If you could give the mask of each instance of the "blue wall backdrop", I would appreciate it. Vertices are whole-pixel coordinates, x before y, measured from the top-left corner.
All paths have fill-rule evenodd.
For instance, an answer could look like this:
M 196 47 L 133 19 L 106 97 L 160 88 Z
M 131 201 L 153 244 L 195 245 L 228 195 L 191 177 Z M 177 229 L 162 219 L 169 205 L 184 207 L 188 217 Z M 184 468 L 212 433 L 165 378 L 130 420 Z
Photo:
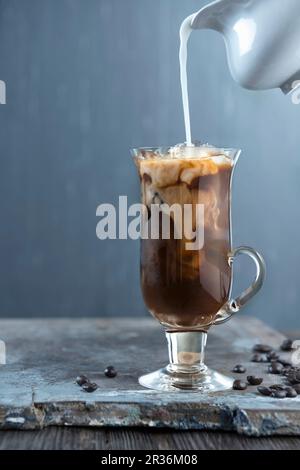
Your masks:
M 103 202 L 116 203 L 119 195 L 128 195 L 129 203 L 139 201 L 138 179 L 129 154 L 129 147 L 142 145 L 175 144 L 184 140 L 183 120 L 178 72 L 178 29 L 183 18 L 200 8 L 206 2 L 195 0 L 0 0 L 0 79 L 7 83 L 7 104 L 0 106 L 0 316 L 80 316 L 146 315 L 139 289 L 139 243 L 132 241 L 99 241 L 96 237 L 96 207 Z M 190 48 L 190 81 L 193 134 L 196 138 L 219 145 L 243 148 L 243 153 L 235 174 L 233 201 L 234 245 L 249 244 L 264 253 L 268 268 L 268 277 L 263 291 L 246 310 L 245 314 L 253 314 L 278 327 L 299 328 L 300 201 L 300 107 L 293 104 L 277 90 L 255 93 L 244 90 L 234 83 L 228 71 L 222 37 L 212 31 L 201 31 L 192 36 Z M 236 291 L 246 286 L 253 273 L 246 260 L 236 264 Z

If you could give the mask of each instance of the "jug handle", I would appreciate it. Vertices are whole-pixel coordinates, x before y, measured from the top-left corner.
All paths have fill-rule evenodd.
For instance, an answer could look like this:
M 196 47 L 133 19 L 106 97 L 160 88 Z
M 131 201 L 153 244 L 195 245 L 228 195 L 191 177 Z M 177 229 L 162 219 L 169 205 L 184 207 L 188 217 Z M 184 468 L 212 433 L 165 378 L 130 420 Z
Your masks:
M 254 262 L 256 266 L 256 275 L 255 279 L 249 288 L 248 288 L 243 292 L 237 298 L 229 300 L 225 305 L 212 325 L 218 325 L 226 322 L 235 314 L 248 303 L 250 299 L 256 295 L 262 287 L 266 276 L 266 267 L 265 262 L 263 258 L 257 251 L 250 247 L 242 246 L 231 251 L 228 256 L 228 262 L 230 266 L 232 266 L 235 258 L 240 255 L 246 255 L 250 257 Z

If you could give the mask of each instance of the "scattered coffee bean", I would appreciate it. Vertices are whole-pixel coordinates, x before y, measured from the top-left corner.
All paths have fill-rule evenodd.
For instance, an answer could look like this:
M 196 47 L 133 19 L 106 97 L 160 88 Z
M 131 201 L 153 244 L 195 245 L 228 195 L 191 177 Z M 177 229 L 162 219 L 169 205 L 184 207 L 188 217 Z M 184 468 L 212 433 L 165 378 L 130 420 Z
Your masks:
M 96 389 L 97 391 L 98 385 L 95 383 L 87 382 L 82 385 L 82 389 L 86 392 L 91 393 L 95 391 Z
M 261 378 L 254 376 L 248 376 L 247 379 L 248 383 L 253 386 L 262 384 L 263 380 L 263 378 Z
M 255 352 L 264 353 L 268 353 L 272 351 L 272 347 L 268 345 L 262 344 L 257 344 L 253 347 L 253 351 Z
M 233 383 L 233 390 L 243 390 L 247 389 L 247 384 L 244 382 L 240 380 L 235 380 Z
M 112 366 L 108 366 L 105 370 L 104 372 L 106 376 L 106 377 L 111 378 L 112 378 L 116 377 L 117 373 L 114 367 Z
M 253 355 L 251 359 L 251 362 L 259 363 L 263 362 L 263 358 L 261 354 L 257 354 L 257 353 Z
M 283 391 L 281 390 L 287 390 L 285 389 L 289 388 L 284 385 L 279 384 L 275 384 L 268 387 L 273 391 L 279 390 Z
M 293 387 L 293 388 L 299 396 L 300 394 L 300 384 L 295 384 Z
M 293 349 L 293 340 L 289 339 L 285 339 L 282 343 L 280 347 L 281 350 L 284 351 L 292 351 Z
M 272 393 L 272 397 L 279 399 L 282 399 L 287 397 L 287 392 L 284 390 L 277 390 L 273 392 Z
M 300 368 L 296 367 L 291 367 L 287 373 L 285 373 L 285 375 L 290 383 L 293 385 L 296 384 L 300 384 Z
M 285 395 L 289 398 L 295 398 L 297 397 L 297 393 L 295 389 L 291 388 L 290 390 L 286 390 L 286 394 L 288 395 Z
M 272 391 L 269 387 L 261 386 L 260 386 L 256 389 L 260 392 L 259 393 L 265 396 L 270 396 L 272 395 Z
M 272 362 L 270 366 L 268 368 L 268 372 L 272 374 L 276 374 L 278 375 L 282 373 L 283 368 L 282 364 L 281 364 L 277 362 Z
M 240 373 L 242 374 L 246 372 L 246 368 L 242 365 L 238 364 L 240 365 L 236 365 L 233 369 L 232 371 L 235 373 Z
M 89 380 L 85 375 L 79 375 L 81 376 L 77 376 L 76 381 L 76 383 L 80 386 L 81 386 L 86 383 L 90 381 Z
M 294 398 L 298 395 L 297 394 L 296 390 L 292 387 L 287 386 L 279 384 L 275 384 L 268 387 L 263 387 L 265 386 L 258 387 L 258 391 L 263 395 L 268 396 L 272 396 L 273 398 L 277 398 L 282 399 L 287 397 L 290 398 Z

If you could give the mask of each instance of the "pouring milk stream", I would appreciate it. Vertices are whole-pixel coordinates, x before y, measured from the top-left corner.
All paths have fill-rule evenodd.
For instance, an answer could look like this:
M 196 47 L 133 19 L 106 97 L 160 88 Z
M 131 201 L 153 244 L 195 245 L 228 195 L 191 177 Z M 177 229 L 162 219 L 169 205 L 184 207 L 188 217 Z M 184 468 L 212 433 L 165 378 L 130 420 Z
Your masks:
M 190 120 L 189 97 L 188 93 L 187 70 L 187 50 L 188 42 L 191 32 L 192 32 L 191 23 L 193 16 L 189 16 L 189 17 L 185 19 L 181 26 L 180 31 L 180 50 L 179 54 L 180 68 L 180 76 L 182 96 L 184 117 L 185 128 L 186 138 L 186 146 L 192 146 L 191 129 Z

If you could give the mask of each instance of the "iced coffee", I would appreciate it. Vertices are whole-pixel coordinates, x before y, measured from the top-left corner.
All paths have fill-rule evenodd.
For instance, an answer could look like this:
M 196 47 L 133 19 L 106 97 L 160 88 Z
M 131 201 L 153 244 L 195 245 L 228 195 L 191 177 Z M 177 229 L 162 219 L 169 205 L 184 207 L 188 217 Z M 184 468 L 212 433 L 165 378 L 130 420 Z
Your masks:
M 218 313 L 229 298 L 231 285 L 231 268 L 227 258 L 231 248 L 230 231 L 230 189 L 233 161 L 220 150 L 210 147 L 201 146 L 189 149 L 185 148 L 154 151 L 150 149 L 140 150 L 135 157 L 141 183 L 142 201 L 147 210 L 147 222 L 150 235 L 154 208 L 178 205 L 182 208 L 181 222 L 171 211 L 168 215 L 170 224 L 169 237 L 162 236 L 161 228 L 157 237 L 144 237 L 141 242 L 141 281 L 144 300 L 150 312 L 164 325 L 170 330 L 175 329 L 189 330 L 194 329 L 204 330 L 212 324 Z M 198 248 L 193 248 L 193 240 L 183 231 L 182 236 L 178 238 L 178 224 L 182 228 L 186 222 L 184 210 L 187 205 L 191 208 L 189 214 L 192 234 L 202 233 L 203 239 Z M 199 221 L 197 216 L 199 207 L 203 208 L 202 216 Z M 165 214 L 162 209 L 159 216 L 160 225 Z

